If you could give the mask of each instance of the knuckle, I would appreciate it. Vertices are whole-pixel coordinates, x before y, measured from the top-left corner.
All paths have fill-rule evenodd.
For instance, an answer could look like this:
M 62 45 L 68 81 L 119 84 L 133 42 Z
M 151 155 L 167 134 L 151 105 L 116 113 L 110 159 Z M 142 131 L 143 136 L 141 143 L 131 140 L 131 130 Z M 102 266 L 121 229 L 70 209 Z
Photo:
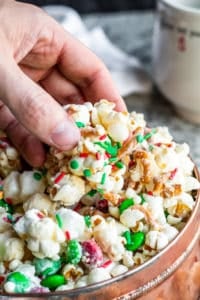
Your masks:
M 96 67 L 94 71 L 88 76 L 84 78 L 80 84 L 83 87 L 81 88 L 87 89 L 91 87 L 93 85 L 99 80 L 102 78 L 104 78 L 108 71 L 107 70 L 103 63 L 99 62 L 99 63 Z

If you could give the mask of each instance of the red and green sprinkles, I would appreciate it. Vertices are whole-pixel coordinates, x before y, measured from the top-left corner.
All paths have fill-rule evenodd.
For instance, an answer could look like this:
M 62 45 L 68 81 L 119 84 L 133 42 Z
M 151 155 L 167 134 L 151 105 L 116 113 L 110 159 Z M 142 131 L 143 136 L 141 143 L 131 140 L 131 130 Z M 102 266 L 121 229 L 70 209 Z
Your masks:
M 75 122 L 78 128 L 84 128 L 86 125 L 82 122 L 79 121 Z
M 87 216 L 84 216 L 84 220 L 87 227 L 90 228 L 91 226 L 91 217 L 89 215 L 85 215 Z
M 136 139 L 138 143 L 142 143 L 146 140 L 150 139 L 156 132 L 156 129 L 152 129 L 150 132 L 143 136 L 144 135 L 138 134 L 136 137 Z
M 104 185 L 106 181 L 106 173 L 103 173 L 101 180 L 101 184 Z
M 118 153 L 118 149 L 119 149 L 117 145 L 112 145 L 110 141 L 107 141 L 103 142 L 95 142 L 94 144 L 98 145 L 99 146 L 104 149 L 107 153 L 111 155 L 111 157 L 116 157 Z
M 66 174 L 65 172 L 62 172 L 55 178 L 54 183 L 57 184 L 61 181 Z
M 55 214 L 57 215 L 54 217 L 56 217 L 56 221 L 57 221 L 59 227 L 62 228 L 63 226 L 63 221 L 60 215 L 59 214 Z
M 123 162 L 119 161 L 115 163 L 115 165 L 118 169 L 122 169 L 124 166 Z
M 144 204 L 146 201 L 143 195 L 144 194 L 140 194 L 141 202 L 141 204 Z

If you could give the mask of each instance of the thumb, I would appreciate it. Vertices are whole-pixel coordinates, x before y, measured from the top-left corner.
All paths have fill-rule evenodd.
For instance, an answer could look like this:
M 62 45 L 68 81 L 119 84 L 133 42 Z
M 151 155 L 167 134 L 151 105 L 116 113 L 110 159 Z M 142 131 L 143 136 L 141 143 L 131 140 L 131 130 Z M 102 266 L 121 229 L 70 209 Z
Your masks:
M 62 107 L 47 92 L 25 75 L 14 61 L 5 68 L 1 66 L 0 73 L 0 97 L 9 108 L 18 120 L 27 129 L 42 141 L 63 150 L 67 150 L 73 148 L 79 140 L 80 134 L 78 129 Z

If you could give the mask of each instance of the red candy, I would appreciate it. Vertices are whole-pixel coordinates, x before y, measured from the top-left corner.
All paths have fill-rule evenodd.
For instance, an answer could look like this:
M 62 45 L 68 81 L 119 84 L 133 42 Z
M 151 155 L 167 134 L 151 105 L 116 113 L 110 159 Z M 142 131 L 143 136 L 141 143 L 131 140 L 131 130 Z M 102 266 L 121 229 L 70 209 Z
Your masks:
M 4 282 L 5 278 L 4 276 L 0 276 L 0 284 L 2 284 Z
M 108 211 L 108 201 L 104 199 L 97 201 L 96 206 L 96 208 L 104 213 L 107 213 Z
M 98 151 L 96 154 L 96 159 L 99 160 L 101 159 L 101 155 Z
M 44 218 L 44 215 L 42 213 L 38 212 L 37 215 L 40 219 Z
M 69 231 L 65 231 L 65 234 L 66 240 L 70 240 L 71 239 L 70 234 L 70 232 Z
M 10 198 L 6 198 L 5 201 L 6 203 L 12 205 L 13 203 L 12 199 Z
M 148 191 L 147 194 L 151 196 L 153 196 L 153 192 L 152 191 Z
M 79 157 L 83 158 L 87 158 L 89 155 L 89 153 L 80 153 Z
M 83 253 L 82 258 L 82 262 L 89 268 L 95 268 L 101 266 L 103 261 L 103 254 L 101 249 L 98 245 L 94 240 L 87 240 L 82 243 L 82 249 Z
M 106 139 L 107 135 L 105 134 L 101 136 L 100 135 L 99 140 L 103 140 Z

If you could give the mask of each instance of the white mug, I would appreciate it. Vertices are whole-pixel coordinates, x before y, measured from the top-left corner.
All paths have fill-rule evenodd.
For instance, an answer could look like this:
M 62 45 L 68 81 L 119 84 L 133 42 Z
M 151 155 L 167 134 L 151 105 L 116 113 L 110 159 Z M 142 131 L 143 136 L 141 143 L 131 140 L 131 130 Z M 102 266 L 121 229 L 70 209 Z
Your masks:
M 156 85 L 166 98 L 173 103 L 178 113 L 182 115 L 187 120 L 195 123 L 200 124 L 200 0 L 160 0 L 158 3 L 157 17 L 155 23 L 153 42 L 153 74 Z

